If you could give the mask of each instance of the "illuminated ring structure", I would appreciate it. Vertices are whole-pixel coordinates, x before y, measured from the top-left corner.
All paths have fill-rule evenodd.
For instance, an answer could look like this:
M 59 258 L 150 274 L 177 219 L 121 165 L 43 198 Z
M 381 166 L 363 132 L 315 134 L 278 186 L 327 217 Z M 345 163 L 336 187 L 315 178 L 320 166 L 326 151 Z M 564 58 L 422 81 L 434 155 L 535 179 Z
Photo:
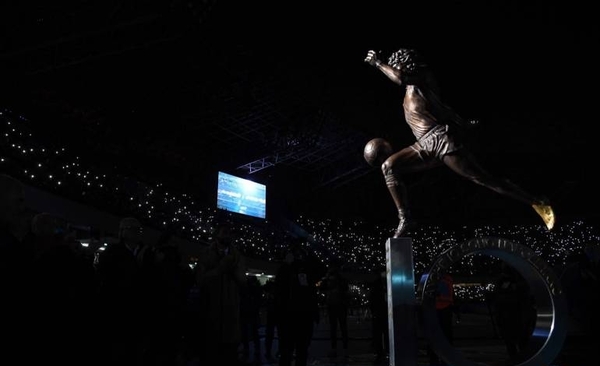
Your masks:
M 422 277 L 417 292 L 417 296 L 421 303 L 423 313 L 424 331 L 436 353 L 450 365 L 461 366 L 481 366 L 486 364 L 478 363 L 465 359 L 461 352 L 453 347 L 443 333 L 440 327 L 435 308 L 435 295 L 441 276 L 449 270 L 451 265 L 466 256 L 476 254 L 483 254 L 499 258 L 517 270 L 528 283 L 534 297 L 537 310 L 537 317 L 534 330 L 530 340 L 530 349 L 525 351 L 528 358 L 517 366 L 546 366 L 552 363 L 560 351 L 566 336 L 568 317 L 566 300 L 558 279 L 551 267 L 530 248 L 499 237 L 483 237 L 469 240 L 446 251 L 437 258 L 431 267 L 430 272 Z

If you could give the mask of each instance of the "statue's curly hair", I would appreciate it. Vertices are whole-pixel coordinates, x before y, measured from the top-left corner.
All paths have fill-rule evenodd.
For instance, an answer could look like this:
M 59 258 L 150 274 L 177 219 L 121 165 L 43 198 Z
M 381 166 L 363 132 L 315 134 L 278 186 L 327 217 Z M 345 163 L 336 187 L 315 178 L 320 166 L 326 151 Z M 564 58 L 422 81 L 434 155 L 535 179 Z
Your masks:
M 394 68 L 400 69 L 404 73 L 410 75 L 414 75 L 419 73 L 423 69 L 428 68 L 422 57 L 416 50 L 412 49 L 406 49 L 402 48 L 397 51 L 392 53 L 388 59 L 388 65 Z

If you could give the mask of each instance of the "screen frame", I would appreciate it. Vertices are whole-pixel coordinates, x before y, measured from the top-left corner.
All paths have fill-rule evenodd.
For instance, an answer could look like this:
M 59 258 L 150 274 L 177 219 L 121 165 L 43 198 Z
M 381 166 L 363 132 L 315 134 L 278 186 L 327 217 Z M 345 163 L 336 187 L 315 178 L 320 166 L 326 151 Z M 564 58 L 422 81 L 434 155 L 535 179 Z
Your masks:
M 217 210 L 223 211 L 245 217 L 260 220 L 267 220 L 267 185 L 262 183 L 261 183 L 229 173 L 225 171 L 220 170 L 217 172 L 216 195 L 216 204 Z M 245 210 L 237 209 L 225 205 L 221 197 L 223 196 L 221 191 L 223 188 L 222 178 L 231 179 L 237 181 L 242 184 L 247 184 L 249 188 L 264 192 L 264 197 L 257 197 L 263 200 L 261 208 L 264 215 L 247 213 Z M 241 198 L 243 199 L 237 204 L 241 205 L 246 202 L 245 198 Z M 243 194 L 240 189 L 238 193 Z

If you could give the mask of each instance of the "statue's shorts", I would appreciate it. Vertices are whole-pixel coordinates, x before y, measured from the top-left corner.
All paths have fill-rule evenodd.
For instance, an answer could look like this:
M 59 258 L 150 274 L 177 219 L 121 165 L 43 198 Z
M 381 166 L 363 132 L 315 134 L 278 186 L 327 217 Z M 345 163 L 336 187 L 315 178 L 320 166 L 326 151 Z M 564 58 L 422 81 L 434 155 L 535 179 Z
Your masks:
M 410 147 L 419 154 L 424 161 L 432 158 L 441 159 L 445 155 L 458 151 L 463 147 L 461 143 L 455 140 L 447 125 L 439 125 L 430 130 Z

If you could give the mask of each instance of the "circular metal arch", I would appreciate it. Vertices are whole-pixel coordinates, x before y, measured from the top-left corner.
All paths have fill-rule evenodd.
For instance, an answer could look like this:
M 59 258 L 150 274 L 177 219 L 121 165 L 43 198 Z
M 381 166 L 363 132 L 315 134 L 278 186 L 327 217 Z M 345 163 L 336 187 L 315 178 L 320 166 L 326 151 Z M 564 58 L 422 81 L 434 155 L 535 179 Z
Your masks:
M 483 254 L 499 258 L 511 266 L 520 273 L 527 282 L 535 299 L 537 311 L 537 317 L 534 330 L 531 336 L 529 349 L 526 354 L 528 358 L 517 366 L 547 366 L 556 358 L 563 345 L 566 335 L 568 317 L 566 300 L 558 279 L 551 267 L 530 248 L 499 237 L 483 237 L 469 240 L 444 252 L 435 260 L 428 273 L 422 276 L 417 291 L 418 299 L 421 303 L 423 314 L 424 330 L 427 337 L 436 353 L 450 365 L 463 366 L 481 366 L 486 364 L 477 363 L 466 359 L 461 352 L 453 347 L 443 333 L 440 327 L 435 308 L 435 294 L 441 276 L 449 270 L 452 264 L 469 255 L 478 254 Z

